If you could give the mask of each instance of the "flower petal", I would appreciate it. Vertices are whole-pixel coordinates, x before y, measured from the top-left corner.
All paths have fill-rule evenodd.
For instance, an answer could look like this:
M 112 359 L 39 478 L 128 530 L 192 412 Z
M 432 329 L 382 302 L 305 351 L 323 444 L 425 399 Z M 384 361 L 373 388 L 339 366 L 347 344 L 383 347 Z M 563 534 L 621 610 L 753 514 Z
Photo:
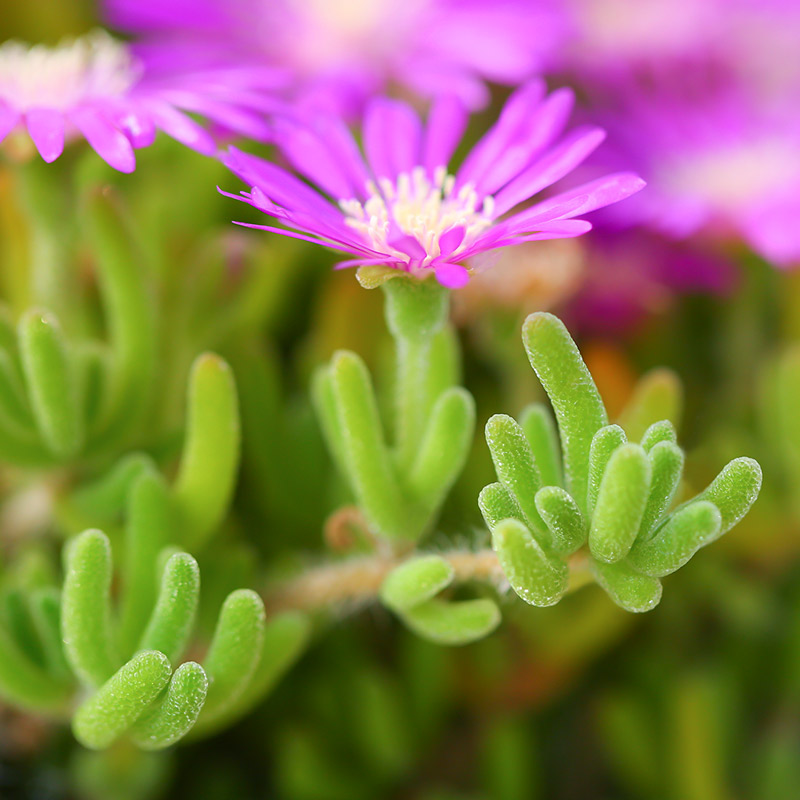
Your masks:
M 115 169 L 125 173 L 132 173 L 135 169 L 135 158 L 132 145 L 128 138 L 98 112 L 92 109 L 75 109 L 70 114 L 70 119 L 81 132 L 91 146 L 105 162 Z
M 437 167 L 446 167 L 465 130 L 468 119 L 468 114 L 465 106 L 457 97 L 449 95 L 437 98 L 431 107 L 424 136 L 423 153 L 423 164 L 431 176 Z
M 57 110 L 41 108 L 28 110 L 25 115 L 28 132 L 43 160 L 50 163 L 57 159 L 62 154 L 64 146 L 65 122 L 63 114 Z
M 20 113 L 8 106 L 4 105 L 0 105 L 0 142 L 2 142 L 5 138 L 16 126 L 20 118 Z
M 217 149 L 214 140 L 206 130 L 188 116 L 169 105 L 165 103 L 148 102 L 148 107 L 155 125 L 174 139 L 197 151 L 206 155 L 214 155 Z
M 605 133 L 602 129 L 593 127 L 583 127 L 573 131 L 556 146 L 525 170 L 498 193 L 495 198 L 495 214 L 499 216 L 565 176 L 584 160 L 605 139 Z
M 463 243 L 466 232 L 465 225 L 460 225 L 449 229 L 442 234 L 439 238 L 440 255 L 444 256 L 449 256 Z
M 454 289 L 461 288 L 469 282 L 469 273 L 464 266 L 447 262 L 443 262 L 435 265 L 435 276 L 438 282 L 444 287 Z
M 400 172 L 407 172 L 420 163 L 421 131 L 421 123 L 415 111 L 409 106 L 401 101 L 377 98 L 369 106 L 365 114 L 364 127 L 364 142 L 367 159 L 376 179 L 387 178 L 394 181 Z

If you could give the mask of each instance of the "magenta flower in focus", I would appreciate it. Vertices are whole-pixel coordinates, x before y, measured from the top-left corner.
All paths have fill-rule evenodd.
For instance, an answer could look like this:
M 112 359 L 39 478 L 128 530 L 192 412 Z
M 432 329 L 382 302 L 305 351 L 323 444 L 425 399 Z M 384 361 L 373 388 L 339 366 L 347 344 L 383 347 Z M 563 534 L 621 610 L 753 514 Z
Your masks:
M 363 127 L 364 157 L 340 117 L 323 116 L 307 124 L 286 121 L 277 125 L 277 142 L 290 162 L 318 191 L 279 167 L 231 148 L 224 163 L 253 189 L 236 196 L 281 222 L 286 228 L 250 225 L 317 243 L 354 256 L 337 266 L 384 265 L 421 277 L 433 272 L 440 283 L 453 289 L 468 283 L 470 270 L 478 269 L 477 255 L 522 242 L 578 236 L 591 228 L 590 223 L 575 217 L 623 199 L 640 190 L 645 182 L 629 171 L 609 175 L 524 208 L 520 206 L 567 175 L 597 147 L 606 135 L 600 128 L 585 126 L 562 135 L 574 101 L 571 91 L 562 88 L 546 97 L 543 82 L 526 83 L 511 96 L 497 121 L 453 174 L 447 166 L 466 126 L 467 114 L 458 100 L 442 97 L 434 103 L 425 127 L 409 105 L 395 100 L 376 99 L 367 108 Z
M 293 89 L 287 100 L 350 115 L 359 111 L 367 99 L 394 83 L 421 95 L 455 94 L 472 108 L 489 100 L 484 80 L 513 85 L 541 71 L 551 59 L 565 36 L 563 13 L 555 0 L 416 0 L 175 0 L 105 0 L 106 14 L 111 26 L 140 35 L 146 58 L 178 62 L 187 56 L 217 64 L 246 64 L 289 71 Z
M 223 69 L 175 72 L 147 71 L 125 45 L 100 30 L 77 39 L 65 41 L 54 47 L 30 46 L 11 40 L 0 45 L 0 143 L 16 129 L 26 130 L 43 159 L 49 163 L 60 157 L 66 141 L 82 136 L 110 166 L 125 173 L 135 170 L 134 149 L 150 145 L 158 129 L 191 148 L 208 155 L 216 153 L 216 145 L 209 133 L 184 111 L 199 112 L 223 128 L 245 133 L 266 135 L 266 127 L 251 106 L 257 93 L 250 85 L 258 76 Z

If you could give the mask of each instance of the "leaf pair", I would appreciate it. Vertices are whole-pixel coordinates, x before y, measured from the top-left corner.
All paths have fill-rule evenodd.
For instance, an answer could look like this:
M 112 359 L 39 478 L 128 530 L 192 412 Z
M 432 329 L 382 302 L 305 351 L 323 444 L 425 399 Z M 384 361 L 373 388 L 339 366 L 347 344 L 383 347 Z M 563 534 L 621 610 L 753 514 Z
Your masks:
M 455 385 L 458 358 L 451 331 L 445 327 L 447 309 L 446 292 L 433 281 L 422 282 L 402 276 L 383 283 L 387 298 L 387 318 L 396 343 L 397 377 L 394 387 L 395 411 L 395 440 L 392 448 L 387 443 L 369 373 L 363 361 L 352 352 L 336 352 L 330 364 L 317 373 L 313 388 L 315 405 L 330 451 L 375 533 L 389 540 L 417 540 L 431 525 L 447 493 L 463 467 L 472 438 L 475 411 L 471 395 Z
M 540 606 L 555 604 L 567 589 L 569 573 L 566 558 L 588 541 L 591 567 L 596 579 L 618 604 L 631 611 L 649 611 L 661 597 L 660 579 L 686 563 L 696 551 L 738 523 L 757 497 L 762 476 L 758 463 L 744 457 L 731 462 L 704 493 L 668 514 L 681 480 L 684 457 L 676 442 L 674 427 L 664 419 L 644 429 L 640 444 L 629 443 L 622 427 L 609 424 L 604 405 L 577 348 L 562 323 L 551 314 L 530 315 L 523 328 L 524 343 L 532 365 L 549 396 L 558 422 L 560 443 L 549 415 L 540 405 L 528 408 L 519 425 L 510 417 L 498 415 L 487 422 L 486 436 L 500 483 L 485 487 L 478 502 L 493 535 L 493 545 L 510 584 L 525 601 Z M 626 416 L 632 430 L 640 430 L 653 409 L 675 408 L 673 387 L 661 373 L 639 390 Z
M 144 454 L 134 454 L 124 457 L 107 473 L 96 481 L 73 492 L 67 512 L 80 523 L 87 521 L 115 524 L 122 515 L 129 530 L 127 540 L 129 548 L 140 540 L 135 529 L 143 527 L 153 543 L 146 553 L 125 560 L 126 569 L 136 564 L 151 564 L 152 555 L 175 538 L 174 531 L 180 531 L 178 539 L 186 548 L 196 551 L 202 548 L 226 515 L 234 491 L 238 468 L 241 435 L 236 387 L 231 369 L 225 361 L 214 354 L 206 353 L 196 358 L 190 374 L 187 405 L 187 425 L 178 473 L 172 488 L 167 487 L 152 460 Z
M 237 590 L 228 596 L 221 609 L 216 629 L 202 666 L 194 661 L 183 663 L 173 672 L 172 664 L 179 661 L 190 640 L 199 596 L 199 570 L 194 559 L 186 553 L 166 551 L 159 560 L 163 565 L 157 599 L 150 610 L 146 626 L 132 649 L 123 642 L 125 630 L 116 626 L 110 597 L 113 571 L 110 542 L 102 532 L 90 529 L 68 543 L 65 553 L 65 578 L 62 596 L 61 630 L 67 661 L 82 684 L 92 692 L 73 716 L 73 731 L 80 742 L 88 747 L 101 750 L 126 733 L 143 749 L 160 749 L 175 743 L 192 729 L 210 729 L 246 710 L 298 654 L 308 633 L 306 621 L 298 615 L 283 615 L 267 624 L 262 600 L 251 590 Z
M 453 566 L 444 559 L 436 555 L 415 557 L 395 568 L 385 579 L 380 590 L 380 598 L 383 604 L 399 616 L 409 628 L 424 638 L 442 645 L 461 645 L 475 641 L 491 633 L 500 622 L 500 613 L 494 601 L 484 598 L 451 602 L 436 597 L 451 584 L 455 577 Z
M 109 343 L 68 339 L 54 315 L 42 309 L 30 309 L 21 315 L 14 335 L 8 313 L 0 324 L 4 331 L 0 336 L 0 454 L 9 462 L 25 466 L 39 466 L 73 459 L 79 454 L 94 454 L 120 444 L 138 430 L 147 412 L 154 385 L 156 348 L 153 312 L 137 245 L 112 197 L 99 192 L 89 199 L 86 216 L 90 241 L 97 258 L 96 267 L 109 333 Z

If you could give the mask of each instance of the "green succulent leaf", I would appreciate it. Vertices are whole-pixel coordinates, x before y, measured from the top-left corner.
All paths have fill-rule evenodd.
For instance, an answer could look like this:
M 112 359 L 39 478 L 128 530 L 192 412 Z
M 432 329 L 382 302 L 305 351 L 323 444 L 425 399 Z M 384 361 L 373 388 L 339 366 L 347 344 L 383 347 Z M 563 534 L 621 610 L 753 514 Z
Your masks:
M 622 428 L 617 425 L 609 425 L 598 430 L 592 440 L 589 457 L 589 477 L 587 501 L 588 509 L 590 516 L 594 511 L 601 483 L 605 474 L 608 463 L 612 455 L 618 448 L 627 443 L 627 438 Z
M 516 501 L 502 484 L 498 482 L 486 486 L 480 493 L 478 501 L 479 507 L 487 525 L 491 530 L 500 522 L 505 519 L 516 519 L 524 524 L 524 517 Z
M 520 423 L 530 446 L 540 475 L 543 486 L 562 486 L 563 480 L 561 461 L 560 446 L 557 429 L 551 413 L 544 405 L 538 403 L 527 406 L 520 417 Z
M 665 368 L 657 368 L 644 375 L 637 384 L 632 397 L 620 416 L 619 423 L 625 430 L 630 440 L 637 441 L 642 439 L 649 426 L 663 420 L 670 420 L 676 428 L 679 424 L 682 408 L 682 389 L 680 380 L 674 372 Z
M 651 481 L 650 492 L 641 522 L 637 541 L 647 541 L 654 533 L 658 524 L 669 509 L 678 490 L 684 465 L 684 455 L 682 450 L 675 444 L 668 440 L 662 440 L 653 446 L 647 455 L 651 465 Z
M 232 496 L 238 469 L 240 444 L 240 428 L 237 393 L 233 375 L 226 362 L 214 354 L 207 353 L 197 358 L 192 369 L 189 391 L 187 430 L 182 458 L 174 489 L 176 500 L 186 522 L 185 541 L 188 549 L 201 548 L 225 516 Z
M 673 444 L 677 444 L 677 435 L 673 424 L 668 420 L 661 420 L 649 426 L 641 438 L 641 444 L 644 450 L 649 453 L 655 446 L 661 442 L 669 442 Z
M 172 668 L 166 656 L 156 651 L 145 651 L 136 655 L 114 674 L 78 709 L 73 718 L 72 727 L 76 739 L 87 748 L 99 750 L 108 747 L 128 730 L 169 683 Z
M 760 491 L 762 480 L 762 471 L 759 463 L 750 458 L 742 457 L 729 462 L 704 492 L 697 496 L 696 500 L 706 500 L 714 504 L 721 512 L 721 524 L 717 538 L 735 526 L 747 513 L 757 498 Z
M 404 612 L 403 618 L 407 625 L 420 636 L 441 645 L 457 646 L 470 643 L 485 637 L 495 630 L 501 619 L 499 610 L 492 600 L 482 598 L 451 603 L 435 599 L 430 600 Z
M 136 721 L 131 730 L 131 738 L 143 750 L 159 750 L 170 746 L 185 736 L 194 725 L 200 713 L 206 698 L 208 689 L 208 679 L 202 667 L 194 662 L 185 662 L 173 673 L 164 697 L 148 710 Z
M 65 552 L 65 575 L 62 593 L 62 611 L 61 615 L 62 635 L 67 658 L 74 672 L 83 683 L 96 687 L 102 685 L 115 672 L 118 663 L 114 647 L 111 626 L 110 592 L 112 576 L 111 548 L 107 537 L 100 530 L 90 530 L 81 534 L 68 543 Z
M 597 582 L 608 594 L 615 603 L 628 611 L 640 613 L 652 610 L 660 602 L 662 591 L 661 582 L 656 578 L 644 575 L 636 571 L 625 561 L 610 564 L 601 562 L 591 559 L 591 568 Z
M 557 420 L 561 439 L 566 487 L 584 513 L 588 487 L 588 467 L 591 442 L 596 432 L 608 423 L 605 408 L 591 376 L 582 359 L 577 347 L 562 322 L 551 314 L 540 312 L 528 316 L 523 326 L 523 342 L 530 362 L 551 401 Z
M 161 551 L 174 536 L 175 528 L 172 499 L 164 481 L 158 473 L 143 466 L 128 492 L 124 550 L 122 562 L 122 591 L 119 620 L 119 639 L 121 651 L 131 655 L 139 641 L 157 597 L 159 576 L 156 570 L 157 559 Z M 168 652 L 161 647 L 154 646 L 147 649 L 157 649 Z
M 210 647 L 203 665 L 209 680 L 208 696 L 201 717 L 204 724 L 210 724 L 217 716 L 225 713 L 246 689 L 255 672 L 261 656 L 265 629 L 265 613 L 263 601 L 254 591 L 242 589 L 231 593 L 224 602 Z
M 195 619 L 200 589 L 200 575 L 197 563 L 193 557 L 185 553 L 176 553 L 169 558 L 164 569 L 159 596 L 149 621 L 139 644 L 139 649 L 157 650 L 163 653 L 173 662 L 181 656 L 188 642 Z
M 714 504 L 706 500 L 699 500 L 690 503 L 674 513 L 656 532 L 655 536 L 649 541 L 636 542 L 629 555 L 628 562 L 638 571 L 654 577 L 662 577 L 670 574 L 686 564 L 698 549 L 717 538 L 722 524 L 721 514 Z
M 397 613 L 403 613 L 412 608 L 431 599 L 450 584 L 454 577 L 454 569 L 450 563 L 435 554 L 412 559 L 395 568 L 385 579 L 380 590 L 381 601 L 389 608 Z
M 499 480 L 516 502 L 530 528 L 542 537 L 544 546 L 551 546 L 550 534 L 540 517 L 536 506 L 535 497 L 542 484 L 540 475 L 530 446 L 522 428 L 514 419 L 506 415 L 498 414 L 488 420 L 485 430 L 486 439 Z
M 441 503 L 462 469 L 472 442 L 475 414 L 474 400 L 467 391 L 459 387 L 454 387 L 442 393 L 432 410 L 413 466 L 408 479 L 410 492 L 428 513 L 435 511 Z
M 609 460 L 601 483 L 588 537 L 590 551 L 595 559 L 607 563 L 615 563 L 626 556 L 638 533 L 650 490 L 651 468 L 648 458 L 641 446 L 634 444 L 625 444 L 616 449 Z
M 79 410 L 77 385 L 73 366 L 64 336 L 56 320 L 45 313 L 33 310 L 22 316 L 19 325 L 19 347 L 32 407 L 38 428 L 44 441 L 53 453 L 60 458 L 67 458 L 76 454 L 82 445 L 84 436 L 83 417 Z
M 569 493 L 557 486 L 545 486 L 537 492 L 535 500 L 539 514 L 549 528 L 552 538 L 554 549 L 560 554 L 568 554 L 575 551 L 585 543 L 587 532 L 585 522 L 577 505 Z
M 492 542 L 502 569 L 512 588 L 525 602 L 537 606 L 548 606 L 556 604 L 566 591 L 568 580 L 568 569 L 566 563 L 546 553 L 524 524 L 514 519 L 500 521 L 492 530 Z

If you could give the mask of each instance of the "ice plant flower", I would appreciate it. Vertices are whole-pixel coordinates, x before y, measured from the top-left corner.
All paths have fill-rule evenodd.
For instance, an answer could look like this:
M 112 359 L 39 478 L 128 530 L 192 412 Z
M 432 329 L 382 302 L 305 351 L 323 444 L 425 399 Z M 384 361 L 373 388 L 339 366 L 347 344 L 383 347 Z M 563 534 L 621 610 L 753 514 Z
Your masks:
M 138 35 L 150 58 L 182 59 L 187 52 L 215 63 L 244 63 L 288 70 L 293 77 L 292 100 L 352 114 L 359 112 L 365 100 L 394 83 L 423 96 L 452 92 L 473 107 L 489 99 L 483 81 L 515 85 L 543 69 L 556 53 L 565 32 L 560 5 L 552 0 L 498 0 L 490 4 L 482 0 L 351 0 L 195 0 L 105 0 L 106 16 L 112 26 Z
M 276 140 L 288 160 L 318 191 L 277 166 L 232 148 L 224 160 L 227 166 L 252 188 L 238 197 L 278 220 L 287 227 L 253 226 L 321 244 L 353 256 L 338 266 L 386 265 L 422 278 L 433 272 L 442 285 L 458 288 L 468 282 L 478 255 L 509 245 L 538 240 L 575 237 L 591 229 L 590 223 L 575 217 L 623 199 L 640 190 L 645 183 L 630 172 L 611 174 L 526 207 L 521 206 L 571 172 L 600 144 L 605 134 L 600 128 L 584 126 L 562 135 L 573 104 L 572 92 L 563 88 L 547 96 L 542 82 L 533 80 L 511 95 L 499 118 L 454 172 L 447 167 L 468 120 L 464 106 L 453 98 L 439 98 L 433 105 L 425 126 L 412 108 L 401 101 L 378 98 L 367 107 L 363 127 L 363 156 L 341 117 L 324 116 L 305 123 L 288 121 L 277 126 Z
M 0 143 L 13 131 L 25 129 L 44 160 L 51 163 L 61 155 L 66 141 L 82 135 L 96 152 L 114 169 L 131 173 L 135 168 L 134 149 L 150 145 L 158 129 L 196 150 L 212 156 L 217 146 L 208 132 L 184 111 L 198 112 L 225 128 L 255 135 L 267 128 L 248 105 L 253 77 L 240 70 L 238 81 L 232 70 L 172 71 L 150 71 L 131 53 L 127 45 L 98 30 L 73 40 L 66 40 L 53 47 L 8 41 L 0 45 Z

